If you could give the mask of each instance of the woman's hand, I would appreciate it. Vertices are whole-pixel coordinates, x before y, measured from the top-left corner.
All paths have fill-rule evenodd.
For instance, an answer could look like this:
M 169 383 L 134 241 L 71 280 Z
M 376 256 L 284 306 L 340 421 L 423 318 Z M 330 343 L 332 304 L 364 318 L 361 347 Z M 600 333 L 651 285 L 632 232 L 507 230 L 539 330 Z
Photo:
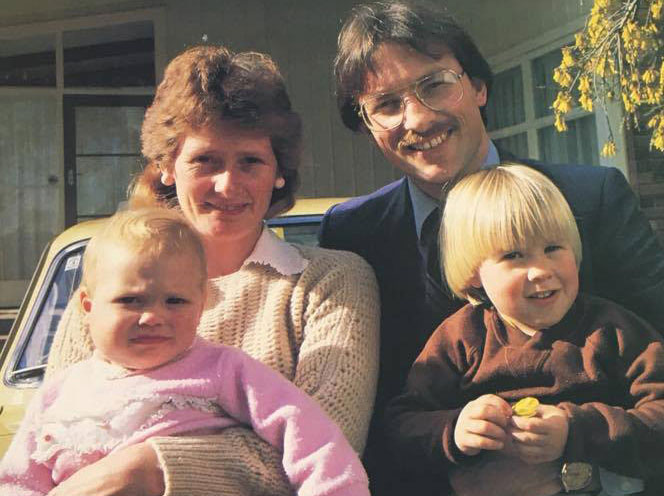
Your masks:
M 454 438 L 456 444 L 460 451 L 466 455 L 473 456 L 483 450 L 501 450 L 504 446 L 507 436 L 506 432 L 511 414 L 511 407 L 506 401 L 496 395 L 486 394 L 468 403 L 461 411 L 455 427 Z
M 140 443 L 112 453 L 95 463 L 81 469 L 48 493 L 48 496 L 162 496 L 165 490 L 163 475 L 155 450 L 147 443 Z
M 512 441 L 509 451 L 526 463 L 537 464 L 556 460 L 561 457 L 566 446 L 569 428 L 568 418 L 564 411 L 554 406 L 539 404 L 536 416 L 530 417 L 522 417 L 514 416 L 512 420 L 511 437 Z

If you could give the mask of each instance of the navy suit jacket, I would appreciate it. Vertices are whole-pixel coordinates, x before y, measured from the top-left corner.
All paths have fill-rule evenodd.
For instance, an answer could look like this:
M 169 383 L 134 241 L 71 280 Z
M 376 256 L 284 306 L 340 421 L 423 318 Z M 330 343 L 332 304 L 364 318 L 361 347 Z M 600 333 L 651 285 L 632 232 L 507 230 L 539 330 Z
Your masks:
M 376 496 L 413 494 L 413 480 L 406 482 L 391 461 L 380 429 L 386 403 L 401 391 L 411 365 L 435 328 L 447 317 L 462 305 L 461 301 L 452 298 L 426 275 L 418 249 L 411 202 L 407 182 L 403 178 L 373 193 L 332 207 L 323 218 L 320 234 L 321 246 L 352 251 L 364 257 L 371 265 L 376 273 L 381 295 L 381 337 L 380 374 L 374 415 L 364 460 L 372 483 L 372 493 Z M 549 177 L 560 189 L 570 205 L 577 222 L 582 241 L 583 259 L 580 269 L 580 290 L 614 300 L 650 321 L 659 331 L 664 333 L 664 252 L 640 209 L 636 198 L 622 174 L 613 168 L 595 166 L 553 165 L 521 160 Z M 420 494 L 429 494 L 425 487 L 419 487 Z M 439 485 L 435 493 L 443 494 Z

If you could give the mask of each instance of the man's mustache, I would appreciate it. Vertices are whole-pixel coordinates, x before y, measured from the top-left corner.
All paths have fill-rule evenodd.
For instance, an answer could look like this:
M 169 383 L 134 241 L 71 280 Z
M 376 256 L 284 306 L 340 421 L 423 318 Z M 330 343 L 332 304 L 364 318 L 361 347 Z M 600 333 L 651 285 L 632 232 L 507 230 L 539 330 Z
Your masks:
M 450 129 L 455 129 L 456 127 L 454 122 L 448 122 L 443 126 L 439 125 L 432 129 L 427 130 L 426 134 L 421 134 L 413 130 L 409 130 L 402 136 L 397 144 L 398 149 L 402 150 L 411 146 L 419 144 L 428 141 L 446 131 Z

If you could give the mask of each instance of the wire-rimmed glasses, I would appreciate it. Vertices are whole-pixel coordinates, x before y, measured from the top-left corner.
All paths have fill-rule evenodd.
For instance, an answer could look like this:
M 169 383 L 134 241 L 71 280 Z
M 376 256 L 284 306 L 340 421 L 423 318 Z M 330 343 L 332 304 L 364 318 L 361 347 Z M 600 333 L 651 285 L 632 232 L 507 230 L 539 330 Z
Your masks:
M 360 114 L 367 127 L 374 131 L 386 131 L 397 127 L 403 122 L 405 107 L 404 97 L 411 91 L 419 101 L 427 108 L 434 111 L 442 111 L 459 102 L 463 96 L 463 86 L 461 82 L 464 72 L 458 73 L 449 69 L 442 69 L 436 72 L 427 75 L 400 89 L 386 93 L 378 93 L 362 99 L 360 103 Z

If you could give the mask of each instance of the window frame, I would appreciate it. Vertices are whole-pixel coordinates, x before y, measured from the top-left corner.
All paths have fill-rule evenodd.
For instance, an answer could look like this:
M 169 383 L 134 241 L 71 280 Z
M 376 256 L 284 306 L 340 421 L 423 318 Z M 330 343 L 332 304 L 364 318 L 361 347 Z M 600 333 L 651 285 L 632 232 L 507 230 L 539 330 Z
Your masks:
M 525 120 L 517 124 L 488 131 L 489 138 L 496 140 L 520 134 L 525 132 L 529 158 L 542 159 L 538 135 L 538 130 L 554 125 L 554 115 L 536 117 L 535 102 L 535 92 L 533 76 L 533 64 L 535 59 L 573 43 L 575 33 L 584 27 L 585 17 L 582 17 L 563 26 L 520 44 L 489 59 L 490 65 L 495 75 L 520 66 L 521 71 Z M 618 104 L 613 105 L 608 109 L 608 117 L 600 105 L 596 104 L 593 112 L 587 112 L 577 105 L 565 116 L 568 122 L 591 115 L 595 116 L 599 161 L 599 165 L 618 167 L 629 179 L 628 168 L 628 155 L 623 128 L 620 121 L 622 114 Z M 610 120 L 618 148 L 618 153 L 613 157 L 602 157 L 599 153 L 609 134 L 607 120 Z

